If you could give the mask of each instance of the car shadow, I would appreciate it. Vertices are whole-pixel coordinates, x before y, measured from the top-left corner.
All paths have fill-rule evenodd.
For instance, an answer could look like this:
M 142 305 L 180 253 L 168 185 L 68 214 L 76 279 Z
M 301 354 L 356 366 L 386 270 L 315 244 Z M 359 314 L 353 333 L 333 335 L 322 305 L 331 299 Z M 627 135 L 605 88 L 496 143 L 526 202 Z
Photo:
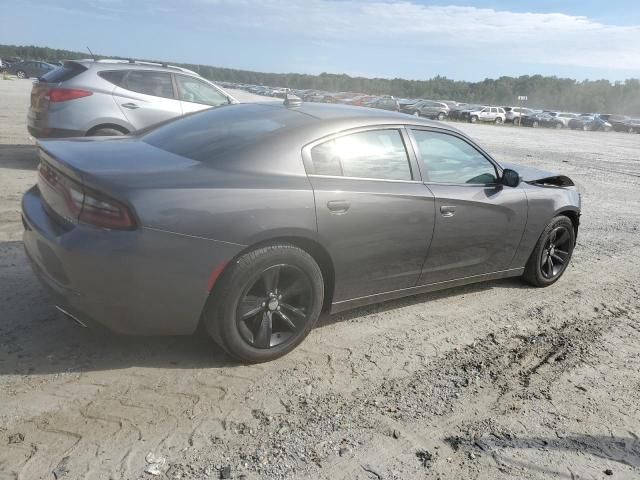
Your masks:
M 413 295 L 370 305 L 331 315 L 324 312 L 317 326 L 320 327 L 330 325 L 338 322 L 351 320 L 369 314 L 383 313 L 392 310 L 446 298 L 450 298 L 471 293 L 489 290 L 494 288 L 509 289 L 529 289 L 531 287 L 518 278 L 502 279 L 476 283 L 463 286 L 449 288 L 437 291 Z
M 32 170 L 36 170 L 39 162 L 38 154 L 36 145 L 12 145 L 2 144 L 0 147 L 0 169 Z
M 190 369 L 232 367 L 240 364 L 220 349 L 202 328 L 191 336 L 151 337 L 121 336 L 100 330 L 81 327 L 56 310 L 53 304 L 31 270 L 23 251 L 22 241 L 0 243 L 0 303 L 2 307 L 0 326 L 0 375 L 32 375 L 109 370 L 127 368 L 133 366 L 156 368 L 179 368 Z M 501 280 L 482 284 L 475 284 L 432 293 L 422 294 L 360 308 L 336 315 L 322 315 L 318 328 L 360 317 L 442 298 L 451 298 L 473 292 L 496 288 L 526 288 L 521 282 L 512 280 Z
M 640 469 L 640 438 L 631 431 L 628 437 L 580 434 L 549 438 L 539 437 L 510 438 L 506 439 L 489 436 L 477 441 L 472 445 L 466 445 L 469 452 L 479 449 L 486 454 L 490 454 L 497 462 L 520 469 L 527 469 L 551 476 L 563 478 L 576 478 L 571 472 L 567 473 L 550 469 L 514 458 L 509 455 L 510 449 L 518 452 L 517 456 L 521 458 L 521 451 L 528 449 L 543 450 L 547 452 L 551 450 L 571 452 L 575 452 L 581 456 L 588 455 L 610 462 L 618 463 L 634 469 Z M 445 442 L 455 446 L 456 438 L 444 438 Z

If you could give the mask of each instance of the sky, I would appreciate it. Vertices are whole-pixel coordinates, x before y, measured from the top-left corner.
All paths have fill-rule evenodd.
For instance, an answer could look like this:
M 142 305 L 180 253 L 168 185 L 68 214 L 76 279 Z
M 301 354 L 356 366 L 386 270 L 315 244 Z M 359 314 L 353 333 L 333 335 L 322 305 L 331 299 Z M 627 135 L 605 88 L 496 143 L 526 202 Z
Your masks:
M 85 51 L 87 46 L 99 54 L 201 64 L 266 72 L 337 73 L 369 77 L 425 79 L 439 75 L 458 80 L 478 81 L 487 78 L 538 74 L 583 79 L 607 79 L 613 81 L 640 77 L 640 0 L 466 0 L 99 0 L 0 0 L 0 44 L 31 45 Z

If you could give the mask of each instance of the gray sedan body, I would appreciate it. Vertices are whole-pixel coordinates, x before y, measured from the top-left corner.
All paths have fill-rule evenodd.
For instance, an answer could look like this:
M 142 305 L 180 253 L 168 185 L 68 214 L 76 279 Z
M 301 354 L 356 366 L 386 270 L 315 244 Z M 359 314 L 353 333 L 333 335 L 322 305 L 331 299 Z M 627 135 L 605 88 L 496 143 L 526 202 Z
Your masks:
M 83 323 L 97 323 L 121 333 L 152 334 L 187 334 L 195 331 L 218 274 L 242 254 L 270 241 L 283 240 L 308 252 L 321 268 L 325 284 L 325 308 L 335 312 L 388 299 L 480 281 L 521 275 L 538 239 L 551 219 L 560 214 L 570 217 L 577 230 L 580 207 L 580 196 L 568 178 L 528 168 L 508 166 L 518 171 L 523 180 L 514 188 L 499 183 L 504 167 L 464 134 L 443 124 L 385 111 L 336 105 L 310 104 L 289 108 L 279 105 L 241 104 L 198 113 L 160 127 L 137 137 L 54 140 L 41 142 L 42 169 L 39 184 L 26 193 L 23 200 L 24 245 L 37 273 L 53 294 L 57 306 Z M 99 228 L 78 218 L 56 186 L 67 181 L 85 193 L 114 199 L 131 213 L 133 225 L 126 229 Z M 430 169 L 427 147 L 439 151 L 442 158 L 455 155 L 456 147 L 473 156 L 476 168 L 484 171 L 477 182 L 453 182 L 451 170 Z M 361 150 L 350 157 L 365 161 L 348 171 L 346 165 L 335 167 L 331 156 L 321 156 L 326 145 L 361 145 L 362 138 L 379 140 L 388 157 L 374 158 Z M 389 170 L 389 158 L 403 162 Z M 367 171 L 369 159 L 375 165 Z

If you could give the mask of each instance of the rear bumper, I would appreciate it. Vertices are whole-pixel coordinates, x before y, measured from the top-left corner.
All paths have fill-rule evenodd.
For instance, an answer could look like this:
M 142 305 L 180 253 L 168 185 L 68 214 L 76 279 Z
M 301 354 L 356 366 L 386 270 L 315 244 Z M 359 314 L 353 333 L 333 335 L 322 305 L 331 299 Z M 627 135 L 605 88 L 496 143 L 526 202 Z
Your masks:
M 209 294 L 207 286 L 211 273 L 216 267 L 232 258 L 243 247 L 202 239 L 145 229 L 130 231 L 106 230 L 80 225 L 71 228 L 61 226 L 52 219 L 44 208 L 38 188 L 34 187 L 23 196 L 24 246 L 35 272 L 52 297 L 55 305 L 85 325 L 103 327 L 120 334 L 157 335 L 191 334 L 196 329 Z
M 85 132 L 77 130 L 73 130 L 52 128 L 43 128 L 35 126 L 28 125 L 28 130 L 30 135 L 36 138 L 59 138 L 76 137 L 85 136 Z

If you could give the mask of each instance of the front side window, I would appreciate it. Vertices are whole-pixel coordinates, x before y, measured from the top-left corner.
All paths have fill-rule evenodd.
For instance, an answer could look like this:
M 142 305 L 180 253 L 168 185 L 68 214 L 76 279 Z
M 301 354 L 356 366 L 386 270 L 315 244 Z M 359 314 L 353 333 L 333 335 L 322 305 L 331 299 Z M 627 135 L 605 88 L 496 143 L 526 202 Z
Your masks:
M 351 177 L 394 180 L 408 180 L 412 179 L 407 153 L 400 132 L 396 130 L 375 130 L 347 135 L 319 144 L 311 149 L 311 160 L 314 174 Z
M 456 184 L 492 184 L 497 182 L 497 175 L 496 170 L 492 163 L 483 155 L 471 145 L 458 137 L 447 134 L 428 131 L 412 130 L 426 173 L 426 177 L 429 182 Z
M 180 75 L 177 75 L 176 77 L 181 100 L 189 102 L 215 106 L 221 106 L 229 103 L 228 98 L 212 86 L 204 82 L 194 78 Z
M 161 72 L 137 70 L 131 70 L 126 78 L 126 88 L 132 91 L 153 96 L 167 98 L 175 98 L 171 77 L 169 73 Z

